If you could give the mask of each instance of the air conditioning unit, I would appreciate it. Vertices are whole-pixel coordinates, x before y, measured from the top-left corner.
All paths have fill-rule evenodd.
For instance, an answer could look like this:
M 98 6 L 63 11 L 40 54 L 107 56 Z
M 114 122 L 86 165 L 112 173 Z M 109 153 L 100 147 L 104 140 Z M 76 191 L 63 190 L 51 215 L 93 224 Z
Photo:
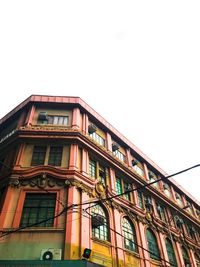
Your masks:
M 139 161 L 137 159 L 133 159 L 132 162 L 132 167 L 133 167 L 139 164 Z
M 89 134 L 92 134 L 97 131 L 97 129 L 96 125 L 95 125 L 91 123 L 88 127 L 88 130 Z
M 40 112 L 38 116 L 38 121 L 43 121 L 47 120 L 47 112 Z
M 105 221 L 104 217 L 98 214 L 94 214 L 93 216 L 92 214 L 92 227 L 95 228 L 100 227 L 98 226 L 103 226 L 104 225 L 104 221 Z
M 114 142 L 112 144 L 112 150 L 113 152 L 119 149 L 119 147 L 120 147 L 118 143 Z
M 43 261 L 47 260 L 45 261 L 50 260 L 61 260 L 62 254 L 62 250 L 60 249 L 46 248 L 48 249 L 42 249 L 41 252 L 40 260 L 45 260 Z

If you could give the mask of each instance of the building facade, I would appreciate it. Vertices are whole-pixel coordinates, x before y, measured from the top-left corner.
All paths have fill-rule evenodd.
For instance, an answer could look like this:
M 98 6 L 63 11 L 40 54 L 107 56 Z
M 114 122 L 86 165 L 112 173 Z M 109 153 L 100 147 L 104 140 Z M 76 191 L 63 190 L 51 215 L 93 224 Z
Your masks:
M 194 267 L 200 267 L 200 210 L 199 203 L 173 180 L 164 179 L 167 174 L 80 98 L 76 97 L 65 97 L 32 95 L 0 120 L 0 260 L 8 261 L 17 260 L 51 260 L 82 260 L 85 248 L 89 250 L 88 261 L 108 267 L 151 267 L 161 266 Z

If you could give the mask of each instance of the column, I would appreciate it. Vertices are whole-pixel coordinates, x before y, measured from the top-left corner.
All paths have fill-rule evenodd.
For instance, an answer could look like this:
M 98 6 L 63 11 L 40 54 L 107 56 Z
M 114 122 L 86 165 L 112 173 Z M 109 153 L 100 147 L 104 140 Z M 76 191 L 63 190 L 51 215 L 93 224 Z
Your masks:
M 81 128 L 81 117 L 80 110 L 79 108 L 75 108 L 73 109 L 72 120 L 72 128 L 76 130 L 80 130 Z
M 175 241 L 176 249 L 178 253 L 178 257 L 179 261 L 178 266 L 183 267 L 185 266 L 182 254 L 181 246 L 179 242 Z
M 0 215 L 0 229 L 5 228 L 12 227 L 12 225 L 6 225 L 6 220 L 7 216 L 12 216 L 10 215 L 14 216 L 14 213 L 10 213 L 9 210 L 12 203 L 12 199 L 14 192 L 13 192 L 14 190 L 15 189 L 10 186 L 8 186 L 6 192 L 4 192 L 4 198 L 2 208 Z M 12 222 L 12 221 L 11 217 L 9 221 Z
M 15 162 L 15 166 L 21 167 L 21 165 L 23 158 L 25 148 L 25 144 L 19 144 L 19 148 L 18 148 L 16 157 Z
M 65 237 L 64 256 L 64 260 L 71 259 L 80 259 L 81 255 L 80 246 L 80 210 L 79 208 L 77 209 L 69 209 L 66 214 L 66 228 Z M 80 193 L 76 187 L 75 186 L 71 186 L 68 190 L 68 207 L 72 204 L 79 204 L 80 202 Z
M 189 249 L 189 253 L 190 261 L 192 267 L 197 267 L 197 266 L 194 254 L 192 249 Z
M 36 110 L 35 105 L 32 105 L 29 110 L 28 115 L 27 115 L 25 123 L 27 126 L 32 125 L 33 119 L 35 112 L 35 108 Z
M 115 178 L 115 173 L 114 169 L 110 168 L 109 170 L 110 172 L 110 176 L 109 174 L 110 178 L 110 186 L 112 193 L 116 194 Z
M 88 171 L 89 161 L 89 157 L 88 152 L 87 150 L 83 148 L 82 151 L 82 160 L 81 169 L 81 173 L 86 176 L 88 176 L 89 170 Z
M 130 149 L 128 149 L 130 148 L 126 149 L 126 154 L 127 164 L 130 168 L 132 166 L 131 159 Z
M 78 145 L 76 144 L 71 144 L 70 151 L 69 167 L 70 170 L 78 170 Z
M 86 208 L 90 207 L 89 206 L 89 204 L 87 205 L 81 206 L 80 216 L 81 214 L 80 221 L 80 232 L 81 238 L 80 242 L 81 248 L 81 256 L 85 248 L 93 249 L 92 248 L 91 244 L 92 228 L 91 223 L 91 219 L 90 215 L 83 211 L 85 209 L 87 209 L 88 212 L 89 213 L 91 214 L 91 210 Z M 82 190 L 82 203 L 87 202 L 89 201 L 89 197 L 86 192 L 83 192 Z
M 160 243 L 162 251 L 162 255 L 161 257 L 163 258 L 162 263 L 165 265 L 163 266 L 168 266 L 170 267 L 170 265 L 167 251 L 166 246 L 165 239 L 162 233 L 160 232 L 158 232 Z M 172 245 L 173 247 L 173 242 Z
M 137 248 L 139 249 L 139 253 L 141 257 L 141 267 L 149 267 L 151 266 L 150 262 L 149 251 L 148 253 L 148 248 L 146 240 L 145 232 L 145 227 L 142 222 L 139 221 L 138 224 L 139 232 L 141 243 L 141 247 Z
M 88 115 L 87 114 L 83 114 L 83 118 L 82 129 L 83 133 L 86 134 L 88 133 Z
M 123 237 L 117 233 L 119 233 L 122 234 L 121 228 L 121 224 L 119 222 L 121 217 L 119 211 L 116 209 L 114 209 L 113 212 L 114 222 L 114 226 L 116 233 L 115 233 L 116 245 L 116 255 L 118 263 L 117 266 L 124 266 L 125 261 L 124 256 L 123 241 Z
M 107 146 L 107 150 L 111 151 L 112 153 L 112 140 L 111 136 L 107 131 L 106 136 Z

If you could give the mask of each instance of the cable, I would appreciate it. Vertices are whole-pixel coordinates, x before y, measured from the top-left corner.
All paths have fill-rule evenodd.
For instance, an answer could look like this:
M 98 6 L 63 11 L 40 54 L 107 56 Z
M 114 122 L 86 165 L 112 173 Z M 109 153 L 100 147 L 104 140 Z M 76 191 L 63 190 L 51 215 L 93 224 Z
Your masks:
M 150 186 L 151 185 L 158 182 L 162 180 L 163 181 L 167 180 L 172 177 L 188 171 L 194 168 L 200 167 L 200 164 L 198 164 L 183 170 L 170 175 L 156 180 L 152 182 L 140 186 L 130 190 L 126 190 L 125 192 L 109 197 L 103 199 L 90 202 L 86 202 L 79 205 L 93 204 L 92 203 L 96 204 L 94 206 L 99 204 L 99 202 L 103 202 L 108 201 L 117 197 L 119 197 L 123 195 L 128 194 L 128 193 L 140 190 Z
M 157 257 L 158 257 L 158 255 L 154 253 L 140 245 L 136 242 L 126 237 L 112 228 L 108 226 L 108 225 L 104 223 L 103 225 L 107 227 L 110 231 L 112 231 L 117 234 L 124 238 L 125 239 L 126 239 L 130 242 L 137 246 L 138 248 L 142 248 L 145 251 Z M 164 259 L 160 256 L 159 255 L 159 260 L 163 260 L 165 263 L 169 263 L 170 265 L 171 267 L 171 265 L 176 266 L 175 264 L 171 263 L 168 261 Z M 88 211 L 84 210 L 90 217 L 88 217 L 84 215 L 82 216 L 84 216 L 89 219 L 90 219 L 91 216 L 92 218 L 92 213 L 91 215 Z M 94 219 L 100 222 L 100 220 L 99 220 L 96 218 Z
M 47 193 L 51 193 L 49 194 L 53 193 L 51 192 L 37 184 L 33 181 L 31 181 L 31 183 L 38 187 L 40 189 L 46 192 Z M 0 160 L 0 164 L 4 166 L 11 171 L 12 171 L 12 168 Z M 60 201 L 56 196 L 56 201 L 64 207 L 65 207 L 65 206 L 62 201 Z M 25 178 L 23 176 L 20 177 Z

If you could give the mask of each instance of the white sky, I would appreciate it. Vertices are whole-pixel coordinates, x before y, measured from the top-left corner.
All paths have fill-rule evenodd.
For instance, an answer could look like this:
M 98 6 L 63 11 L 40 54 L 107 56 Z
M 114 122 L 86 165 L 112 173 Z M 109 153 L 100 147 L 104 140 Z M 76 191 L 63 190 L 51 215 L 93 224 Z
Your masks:
M 152 1 L 103 1 L 82 1 L 36 1 L 17 1 L 1 0 L 0 7 L 0 117 L 2 117 L 31 94 L 41 94 L 79 96 L 90 105 L 162 168 L 170 174 L 196 164 L 200 162 L 200 129 L 199 125 L 200 61 L 200 1 Z M 183 175 L 178 176 L 176 180 L 189 192 L 200 201 L 200 167 Z

